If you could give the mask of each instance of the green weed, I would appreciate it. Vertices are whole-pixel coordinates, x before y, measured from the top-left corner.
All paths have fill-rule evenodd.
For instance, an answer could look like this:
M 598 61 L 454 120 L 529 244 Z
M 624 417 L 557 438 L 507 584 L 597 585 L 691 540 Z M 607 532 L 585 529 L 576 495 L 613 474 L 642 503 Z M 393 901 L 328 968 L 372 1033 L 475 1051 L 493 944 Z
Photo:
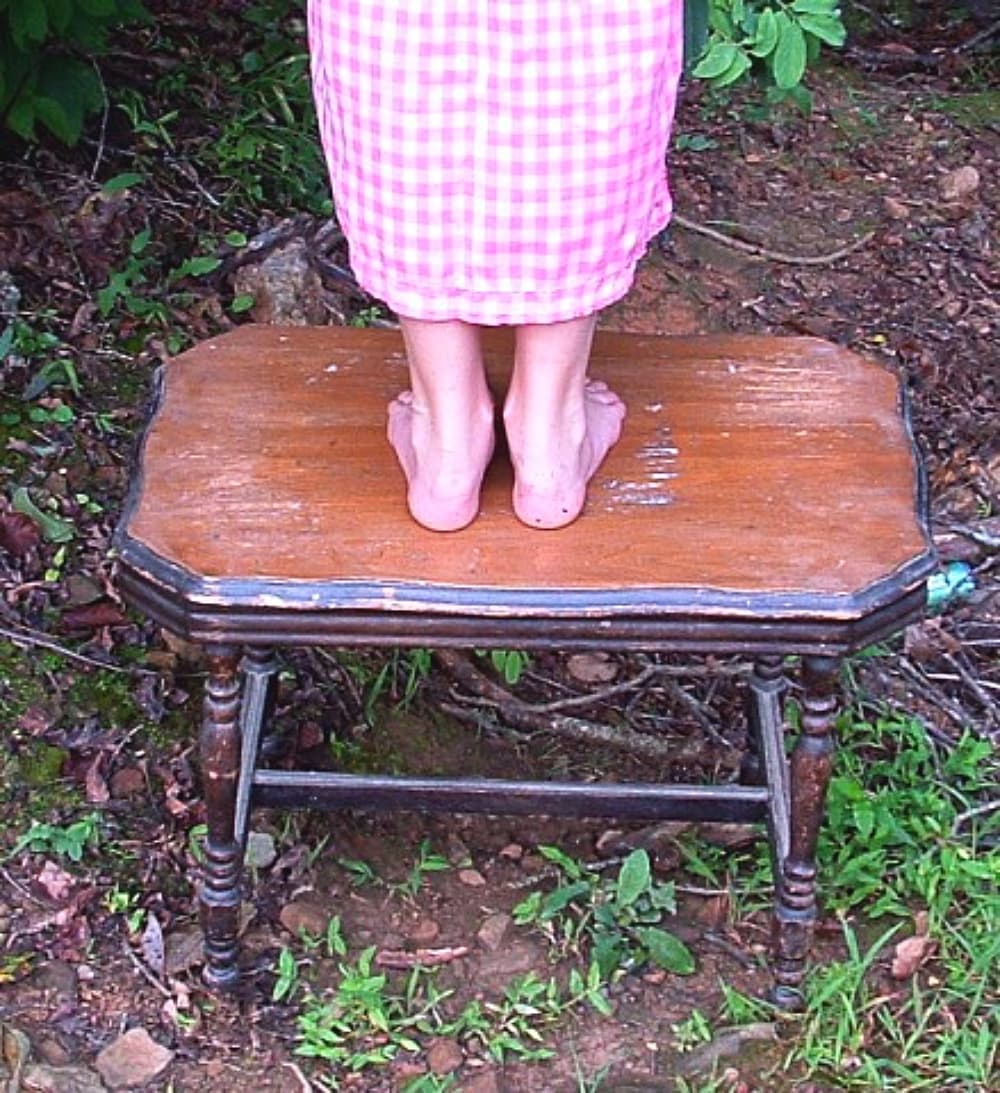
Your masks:
M 390 891 L 412 899 L 419 893 L 428 875 L 432 873 L 448 870 L 451 866 L 447 858 L 432 851 L 429 840 L 424 839 L 419 846 L 416 860 L 404 880 L 397 882 L 385 881 L 369 863 L 355 859 L 338 858 L 338 863 L 348 874 L 352 885 L 357 887 L 374 886 L 384 886 Z
M 686 1019 L 671 1026 L 674 1047 L 680 1052 L 688 1052 L 703 1044 L 710 1042 L 713 1035 L 712 1025 L 701 1011 L 695 1008 Z
M 541 846 L 540 853 L 559 868 L 565 880 L 547 895 L 535 890 L 512 911 L 515 923 L 540 927 L 560 953 L 586 949 L 605 981 L 615 973 L 649 963 L 679 975 L 694 972 L 694 958 L 684 943 L 660 926 L 665 916 L 676 912 L 675 885 L 653 881 L 648 853 L 642 849 L 634 850 L 623 862 L 616 880 L 592 873 L 554 846 Z
M 67 858 L 74 862 L 81 862 L 86 849 L 96 849 L 100 841 L 100 816 L 96 813 L 91 813 L 81 819 L 66 825 L 57 825 L 34 821 L 28 831 L 19 838 L 8 856 L 12 858 L 24 851 L 35 853 L 45 853 Z
M 374 726 L 380 704 L 387 698 L 391 700 L 396 710 L 405 710 L 414 702 L 424 681 L 428 678 L 432 664 L 432 652 L 428 649 L 419 647 L 411 650 L 394 649 L 386 656 L 372 657 L 346 653 L 340 655 L 339 660 L 355 681 L 362 693 L 362 711 L 367 724 Z
M 530 657 L 526 652 L 518 650 L 495 649 L 487 651 L 481 650 L 476 650 L 476 656 L 488 658 L 493 668 L 497 673 L 507 684 L 512 686 L 517 684 L 530 663 Z

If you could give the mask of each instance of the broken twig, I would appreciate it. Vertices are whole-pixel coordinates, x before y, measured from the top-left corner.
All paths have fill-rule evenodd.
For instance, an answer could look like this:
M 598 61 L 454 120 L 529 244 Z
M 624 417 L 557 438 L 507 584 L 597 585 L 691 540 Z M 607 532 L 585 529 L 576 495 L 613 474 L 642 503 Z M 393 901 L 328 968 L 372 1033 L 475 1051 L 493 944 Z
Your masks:
M 810 256 L 792 255 L 784 252 L 774 251 L 757 244 L 745 242 L 696 222 L 690 220 L 680 214 L 674 213 L 672 222 L 688 230 L 711 239 L 716 242 L 756 258 L 787 264 L 810 266 L 821 266 L 831 264 L 851 254 L 865 246 L 876 235 L 874 230 L 868 232 L 853 242 L 825 255 Z

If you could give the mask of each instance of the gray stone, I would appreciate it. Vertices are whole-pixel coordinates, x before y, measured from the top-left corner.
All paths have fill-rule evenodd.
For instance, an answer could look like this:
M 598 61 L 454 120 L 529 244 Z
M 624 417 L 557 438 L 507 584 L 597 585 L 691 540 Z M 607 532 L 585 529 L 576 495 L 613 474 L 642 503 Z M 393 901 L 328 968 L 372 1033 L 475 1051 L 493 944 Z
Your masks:
M 477 933 L 477 939 L 483 947 L 492 952 L 498 949 L 506 934 L 512 922 L 511 916 L 503 912 L 499 912 L 489 916 L 484 922 Z
M 277 852 L 273 836 L 267 833 L 259 832 L 252 832 L 248 835 L 245 860 L 247 866 L 260 869 L 266 869 L 274 863 L 277 857 Z

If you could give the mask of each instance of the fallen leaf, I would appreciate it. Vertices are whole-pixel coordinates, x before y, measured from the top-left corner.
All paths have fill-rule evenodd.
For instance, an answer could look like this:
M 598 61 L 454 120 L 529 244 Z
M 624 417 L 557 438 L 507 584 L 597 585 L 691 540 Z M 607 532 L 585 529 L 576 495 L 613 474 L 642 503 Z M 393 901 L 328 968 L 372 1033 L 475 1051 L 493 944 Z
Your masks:
M 22 557 L 37 547 L 41 537 L 38 527 L 27 515 L 19 512 L 5 512 L 0 515 L 0 548 L 13 557 Z
M 20 715 L 17 720 L 18 728 L 34 736 L 39 736 L 47 732 L 52 726 L 55 719 L 42 708 L 35 706 L 31 706 Z
M 72 608 L 62 612 L 60 620 L 64 630 L 78 630 L 95 629 L 107 626 L 118 626 L 126 624 L 128 620 L 117 606 L 107 601 L 103 601 Z
M 155 914 L 148 912 L 146 918 L 146 925 L 140 939 L 140 949 L 147 964 L 156 975 L 162 977 L 165 971 L 165 946 L 162 928 Z
M 67 899 L 75 883 L 74 877 L 65 871 L 51 860 L 46 860 L 35 881 L 48 897 L 55 902 L 60 903 Z
M 609 654 L 600 652 L 575 653 L 569 657 L 566 664 L 567 670 L 570 676 L 579 682 L 586 683 L 608 683 L 615 679 L 619 671 L 618 664 Z
M 945 202 L 959 201 L 971 196 L 979 189 L 981 181 L 979 171 L 971 165 L 967 165 L 948 172 L 941 177 L 938 184 L 940 196 Z
M 893 977 L 901 980 L 910 978 L 930 956 L 936 948 L 937 944 L 935 940 L 925 935 L 915 935 L 899 942 L 896 946 L 891 971 Z
M 110 798 L 110 792 L 106 781 L 101 770 L 104 758 L 103 753 L 99 753 L 87 769 L 85 777 L 85 791 L 88 802 L 98 804 L 107 802 Z

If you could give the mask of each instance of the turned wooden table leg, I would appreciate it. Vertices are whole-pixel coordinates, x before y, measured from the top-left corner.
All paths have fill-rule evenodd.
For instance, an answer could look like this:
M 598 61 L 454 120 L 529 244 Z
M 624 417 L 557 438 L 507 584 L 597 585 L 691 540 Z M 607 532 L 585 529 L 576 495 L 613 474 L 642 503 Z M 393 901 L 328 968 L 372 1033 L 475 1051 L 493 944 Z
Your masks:
M 815 855 L 835 749 L 834 730 L 838 701 L 839 660 L 827 657 L 805 657 L 803 664 L 803 684 L 804 688 L 801 732 L 791 755 L 789 786 L 790 796 L 788 853 L 780 864 L 776 895 L 774 925 L 775 975 L 774 1002 L 784 1008 L 796 1008 L 802 1004 L 801 987 L 817 914 Z
M 207 815 L 207 834 L 204 844 L 205 859 L 200 896 L 200 908 L 205 941 L 205 982 L 212 988 L 231 988 L 238 982 L 237 941 L 243 850 L 235 835 L 236 797 L 240 764 L 239 687 L 239 650 L 232 646 L 213 645 L 208 647 L 209 672 L 204 701 L 204 713 L 200 744 L 202 775 Z

